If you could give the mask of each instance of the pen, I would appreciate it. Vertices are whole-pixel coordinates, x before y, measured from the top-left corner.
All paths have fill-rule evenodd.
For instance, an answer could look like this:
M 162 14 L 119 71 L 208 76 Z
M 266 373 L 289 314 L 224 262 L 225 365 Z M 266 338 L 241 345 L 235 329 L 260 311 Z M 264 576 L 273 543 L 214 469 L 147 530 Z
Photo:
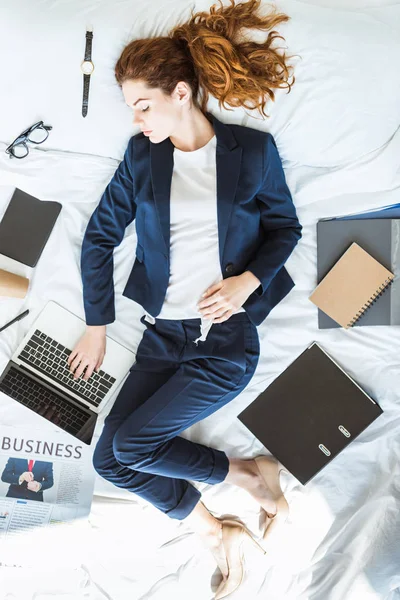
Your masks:
M 29 314 L 29 308 L 22 313 L 13 319 L 5 325 L 4 326 L 0 328 L 0 333 L 15 322 L 20 320 Z

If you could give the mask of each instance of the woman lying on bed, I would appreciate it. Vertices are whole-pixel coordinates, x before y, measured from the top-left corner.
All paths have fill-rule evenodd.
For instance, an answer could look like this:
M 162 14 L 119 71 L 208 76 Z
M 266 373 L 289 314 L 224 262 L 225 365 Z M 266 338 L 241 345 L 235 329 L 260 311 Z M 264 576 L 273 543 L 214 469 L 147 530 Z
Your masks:
M 294 285 L 284 265 L 302 235 L 273 135 L 250 128 L 222 123 L 206 110 L 209 93 L 223 106 L 254 108 L 265 114 L 266 101 L 274 99 L 274 89 L 290 86 L 286 57 L 271 47 L 278 33 L 270 29 L 289 19 L 281 14 L 258 15 L 260 0 L 226 6 L 216 5 L 198 14 L 163 37 L 134 40 L 124 49 L 115 67 L 116 80 L 141 132 L 130 139 L 126 153 L 88 224 L 83 242 L 81 261 L 87 331 L 69 356 L 70 370 L 86 379 L 101 366 L 105 352 L 106 324 L 114 322 L 113 249 L 122 241 L 126 227 L 135 219 L 137 238 L 136 258 L 123 294 L 143 306 L 142 323 L 146 326 L 135 362 L 105 422 L 93 459 L 96 472 L 115 485 L 135 493 L 172 518 L 185 519 L 213 553 L 223 577 L 215 597 L 223 599 L 239 587 L 243 572 L 242 541 L 256 541 L 240 521 L 213 517 L 200 500 L 201 493 L 189 480 L 214 484 L 224 481 L 247 490 L 266 513 L 265 541 L 287 516 L 288 507 L 279 485 L 279 463 L 270 457 L 228 458 L 225 452 L 183 439 L 179 434 L 233 400 L 250 382 L 257 366 L 260 351 L 257 327 Z M 240 40 L 241 28 L 270 31 L 265 43 Z

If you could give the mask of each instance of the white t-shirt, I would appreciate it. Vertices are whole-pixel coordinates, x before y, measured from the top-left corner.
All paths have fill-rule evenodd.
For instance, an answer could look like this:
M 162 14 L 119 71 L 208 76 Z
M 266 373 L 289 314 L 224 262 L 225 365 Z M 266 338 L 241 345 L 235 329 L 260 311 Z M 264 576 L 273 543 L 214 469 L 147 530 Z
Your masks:
M 205 339 L 212 324 L 212 320 L 202 318 L 196 304 L 202 300 L 201 296 L 209 287 L 223 280 L 219 257 L 219 244 L 217 212 L 216 175 L 216 135 L 204 146 L 194 151 L 187 152 L 174 148 L 174 164 L 171 183 L 170 204 L 170 277 L 165 299 L 160 313 L 157 318 L 178 320 L 193 318 L 201 318 L 201 336 L 196 341 Z M 241 306 L 237 312 L 245 312 Z

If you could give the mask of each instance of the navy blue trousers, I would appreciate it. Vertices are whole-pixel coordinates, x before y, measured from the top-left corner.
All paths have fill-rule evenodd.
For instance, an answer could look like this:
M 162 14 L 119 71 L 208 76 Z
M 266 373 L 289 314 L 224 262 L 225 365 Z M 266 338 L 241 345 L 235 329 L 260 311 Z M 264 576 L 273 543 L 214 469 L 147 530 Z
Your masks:
M 147 326 L 137 350 L 136 362 L 131 369 L 105 422 L 103 430 L 94 452 L 93 463 L 96 470 L 101 476 L 115 485 L 135 493 L 172 518 L 183 519 L 190 513 L 198 502 L 201 494 L 188 480 L 215 484 L 224 481 L 229 469 L 229 460 L 224 452 L 185 439 L 178 434 L 213 413 L 236 397 L 249 383 L 257 366 L 259 355 L 259 342 L 257 328 L 251 323 L 246 312 L 234 314 L 226 322 L 213 324 L 205 341 L 194 343 L 200 332 L 200 318 L 177 320 L 157 319 L 154 325 L 140 319 Z

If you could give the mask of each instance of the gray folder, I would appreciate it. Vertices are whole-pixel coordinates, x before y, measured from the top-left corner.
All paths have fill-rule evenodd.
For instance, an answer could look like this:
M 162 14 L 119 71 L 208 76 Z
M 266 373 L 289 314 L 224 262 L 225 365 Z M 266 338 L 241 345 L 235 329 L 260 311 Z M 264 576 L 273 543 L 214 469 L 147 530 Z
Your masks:
M 60 203 L 52 201 L 42 201 L 17 188 L 12 197 L 0 224 L 0 253 L 6 256 L 31 267 L 35 267 L 42 253 L 62 207 Z
M 335 219 L 320 220 L 317 225 L 317 274 L 319 283 L 354 241 L 395 275 L 394 282 L 371 306 L 355 324 L 355 326 L 400 325 L 400 219 L 364 219 L 347 220 Z M 341 326 L 318 308 L 318 319 L 319 329 L 327 329 Z

